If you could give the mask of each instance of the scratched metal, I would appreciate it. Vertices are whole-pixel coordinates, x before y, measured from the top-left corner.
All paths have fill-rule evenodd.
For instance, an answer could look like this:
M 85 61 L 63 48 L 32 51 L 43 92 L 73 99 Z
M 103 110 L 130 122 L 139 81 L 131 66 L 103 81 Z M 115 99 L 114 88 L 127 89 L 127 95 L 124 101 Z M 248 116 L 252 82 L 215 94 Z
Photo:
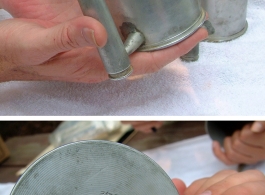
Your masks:
M 144 44 L 138 49 L 141 51 L 151 51 L 168 47 L 181 41 L 189 36 L 197 30 L 203 23 L 205 19 L 205 13 L 199 4 L 198 0 L 143 0 L 105 0 L 116 26 L 119 31 L 124 23 L 131 23 L 143 34 L 146 39 Z M 84 14 L 92 17 L 99 18 L 102 14 L 91 8 L 91 0 L 79 0 L 82 9 Z M 123 36 L 124 32 L 120 32 L 121 37 L 123 40 L 127 38 Z
M 58 148 L 43 156 L 30 166 L 19 180 L 13 189 L 11 195 L 88 195 L 159 195 L 163 194 L 172 195 L 179 195 L 173 183 L 166 173 L 151 159 L 144 154 L 134 149 L 124 145 L 113 142 L 103 141 L 97 141 L 84 141 L 72 143 Z

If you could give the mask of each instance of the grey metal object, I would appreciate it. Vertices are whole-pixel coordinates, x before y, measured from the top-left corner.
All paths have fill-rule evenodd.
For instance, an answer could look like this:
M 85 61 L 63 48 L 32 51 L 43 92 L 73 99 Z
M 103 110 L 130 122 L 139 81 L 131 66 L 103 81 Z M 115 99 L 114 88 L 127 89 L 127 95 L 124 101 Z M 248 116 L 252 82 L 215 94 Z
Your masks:
M 138 49 L 138 51 L 153 51 L 169 47 L 185 39 L 195 32 L 205 21 L 206 14 L 199 4 L 198 0 L 132 0 L 78 0 L 84 14 L 98 19 L 106 28 L 108 33 L 108 42 L 105 48 L 99 49 L 100 54 L 110 78 L 115 79 L 123 78 L 129 75 L 131 68 L 128 56 L 121 40 L 130 43 L 130 49 L 126 48 L 130 53 Z M 124 28 L 124 24 L 130 24 L 129 29 L 133 26 L 137 34 L 132 35 L 127 33 L 128 29 Z M 137 38 L 135 36 L 140 34 L 142 35 Z M 139 37 L 143 38 L 145 39 L 139 39 Z
M 200 0 L 201 4 L 202 7 L 208 12 L 209 16 L 209 20 L 212 24 L 215 29 L 215 33 L 212 35 L 208 37 L 207 41 L 212 42 L 219 42 L 230 41 L 235 39 L 241 36 L 247 31 L 248 25 L 247 20 L 246 22 L 247 12 L 247 8 L 248 0 Z
M 208 133 L 212 140 L 215 140 L 219 142 L 221 146 L 222 145 L 226 136 L 230 136 L 237 130 L 241 130 L 243 126 L 247 124 L 253 122 L 251 121 L 209 121 L 205 122 L 205 129 L 207 133 Z
M 199 58 L 199 44 L 197 44 L 191 51 L 186 54 L 182 56 L 181 55 L 181 59 L 182 61 L 191 62 L 197 61 Z
M 88 15 L 93 17 L 98 20 L 103 24 L 106 29 L 108 33 L 108 39 L 107 43 L 104 48 L 98 49 L 99 53 L 110 78 L 114 80 L 125 78 L 132 73 L 132 68 L 130 64 L 129 56 L 127 54 L 115 25 L 107 6 L 105 0 L 91 0 L 83 1 L 79 1 L 84 14 L 84 15 Z
M 124 145 L 113 142 L 103 141 L 82 141 L 69 144 L 58 148 L 43 156 L 30 166 L 22 176 L 12 190 L 11 195 L 63 195 L 115 195 L 144 195 L 148 194 L 153 195 L 159 195 L 163 194 L 174 195 L 179 195 L 173 183 L 166 173 L 151 159 L 144 154 L 134 149 Z
M 200 44 L 197 44 L 191 51 L 186 54 L 182 56 L 181 55 L 181 59 L 182 61 L 191 62 L 197 61 L 199 59 L 199 55 L 200 49 L 199 50 Z M 209 20 L 206 20 L 202 26 L 204 28 L 207 30 L 209 36 L 215 33 L 215 29 L 214 28 Z

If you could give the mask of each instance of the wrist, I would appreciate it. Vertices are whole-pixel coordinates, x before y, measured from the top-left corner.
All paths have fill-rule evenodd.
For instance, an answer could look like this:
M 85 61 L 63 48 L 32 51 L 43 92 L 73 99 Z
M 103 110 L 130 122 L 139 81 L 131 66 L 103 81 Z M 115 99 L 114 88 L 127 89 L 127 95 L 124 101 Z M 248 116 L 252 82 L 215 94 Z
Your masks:
M 13 77 L 13 73 L 12 69 L 10 69 L 8 65 L 6 64 L 8 63 L 6 63 L 2 61 L 2 63 L 0 60 L 0 82 L 4 82 L 11 81 L 14 76 Z
M 25 73 L 15 70 L 8 70 L 2 71 L 1 69 L 0 74 L 0 83 L 12 81 L 26 81 L 33 80 L 35 79 L 31 79 L 29 78 L 25 79 Z

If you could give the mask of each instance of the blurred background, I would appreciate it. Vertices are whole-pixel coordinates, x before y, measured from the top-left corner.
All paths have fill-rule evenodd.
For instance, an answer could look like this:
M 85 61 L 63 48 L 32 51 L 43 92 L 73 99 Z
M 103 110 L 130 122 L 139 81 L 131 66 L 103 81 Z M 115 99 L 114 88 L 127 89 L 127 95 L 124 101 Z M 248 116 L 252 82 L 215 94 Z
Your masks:
M 123 143 L 140 151 L 148 150 L 179 141 L 206 134 L 204 121 L 189 121 L 163 122 L 163 125 L 157 128 L 153 127 L 151 132 L 135 131 L 128 121 L 123 123 L 119 121 L 90 121 L 84 122 L 44 121 L 0 121 L 0 135 L 2 138 L 0 145 L 0 183 L 16 182 L 27 166 L 35 159 L 54 148 L 62 144 L 80 139 L 103 139 Z M 69 129 L 63 133 L 62 129 Z

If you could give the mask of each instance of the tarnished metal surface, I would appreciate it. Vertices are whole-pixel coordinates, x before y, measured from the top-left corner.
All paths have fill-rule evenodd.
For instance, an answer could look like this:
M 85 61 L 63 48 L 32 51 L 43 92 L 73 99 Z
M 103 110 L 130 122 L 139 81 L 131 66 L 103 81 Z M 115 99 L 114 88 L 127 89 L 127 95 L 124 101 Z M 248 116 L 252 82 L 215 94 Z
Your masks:
M 106 0 L 108 7 L 118 29 L 121 27 L 124 22 L 128 22 L 134 24 L 139 31 L 143 33 L 143 34 L 146 39 L 144 44 L 138 49 L 141 51 L 151 51 L 168 47 L 181 41 L 189 36 L 197 30 L 201 26 L 205 19 L 205 12 L 201 8 L 197 0 L 143 0 Z M 123 37 L 121 38 L 125 39 L 128 37 Z
M 46 195 L 50 194 L 55 195 L 82 195 L 86 194 L 91 195 L 144 195 L 148 194 L 153 195 L 159 195 L 163 194 L 172 195 L 179 195 L 173 183 L 166 173 L 151 159 L 144 154 L 134 149 L 124 145 L 113 142 L 101 141 L 83 141 L 66 145 L 56 149 L 45 155 L 31 165 L 17 183 L 10 195 Z
M 209 16 L 209 20 L 212 24 L 215 29 L 215 33 L 212 35 L 208 37 L 207 41 L 214 42 L 218 42 L 229 41 L 237 38 L 243 35 L 246 31 L 248 27 L 247 20 L 246 22 L 248 0 L 200 0 L 201 4 L 202 7 L 208 12 Z
M 181 57 L 182 60 L 187 62 L 191 62 L 196 61 L 199 59 L 199 53 L 200 49 L 199 49 L 200 47 L 198 43 L 191 51 L 186 54 L 182 56 Z M 215 33 L 215 30 L 210 22 L 211 21 L 206 20 L 202 26 L 202 27 L 206 29 L 208 33 L 208 35 L 211 35 Z
M 122 41 L 126 41 L 126 43 L 130 43 L 130 53 L 138 48 L 138 51 L 152 51 L 162 49 L 173 45 L 185 39 L 195 32 L 203 23 L 205 20 L 205 13 L 197 0 L 132 0 L 79 0 L 79 3 L 85 16 L 90 16 L 98 20 L 106 27 L 108 34 L 108 44 L 103 48 L 99 49 L 99 52 L 104 63 L 106 69 L 112 79 L 118 79 L 127 77 L 129 75 L 131 67 L 128 59 L 128 55 L 125 50 Z M 122 27 L 128 23 L 133 25 L 137 31 L 145 38 L 140 42 L 130 39 L 135 39 L 135 36 L 127 36 Z
M 119 34 L 105 2 L 105 0 L 79 0 L 79 2 L 83 11 L 84 15 L 88 15 L 93 17 L 98 20 L 103 24 L 106 29 L 108 33 L 108 39 L 107 43 L 104 48 L 99 48 L 98 50 L 105 67 L 108 73 L 110 78 L 114 80 L 118 80 L 124 78 L 130 75 L 132 71 L 132 67 L 131 67 L 129 58 L 123 45 L 123 43 L 119 36 Z
M 199 58 L 199 44 L 197 44 L 191 51 L 186 54 L 182 56 L 181 55 L 181 60 L 188 62 L 190 62 L 197 61 Z

